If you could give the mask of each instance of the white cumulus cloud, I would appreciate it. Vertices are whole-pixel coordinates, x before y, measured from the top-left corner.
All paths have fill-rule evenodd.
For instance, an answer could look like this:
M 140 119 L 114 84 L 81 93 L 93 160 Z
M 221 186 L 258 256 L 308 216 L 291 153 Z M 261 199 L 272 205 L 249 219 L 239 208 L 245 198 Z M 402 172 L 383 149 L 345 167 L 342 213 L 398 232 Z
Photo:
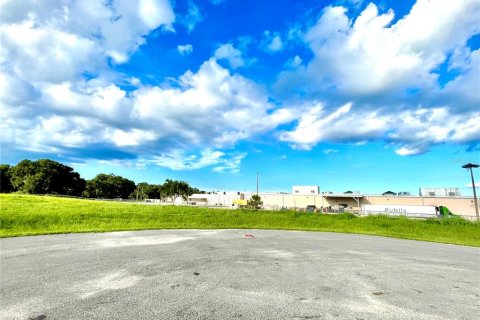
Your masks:
M 193 51 L 193 46 L 191 44 L 188 44 L 184 45 L 178 45 L 177 48 L 178 52 L 183 55 L 187 55 L 192 53 Z
M 476 112 L 471 119 L 465 119 L 462 115 L 452 114 L 446 107 L 430 108 L 420 108 L 409 110 L 391 112 L 387 109 L 381 110 L 367 110 L 355 109 L 350 103 L 331 111 L 327 110 L 320 102 L 304 108 L 303 114 L 294 129 L 282 132 L 279 137 L 283 141 L 290 142 L 294 148 L 309 150 L 320 142 L 348 143 L 352 142 L 362 144 L 366 141 L 384 140 L 397 146 L 396 153 L 403 156 L 421 154 L 427 152 L 432 145 L 444 143 L 455 143 L 468 144 L 480 141 L 480 112 Z M 330 149 L 323 152 L 330 153 Z
M 234 47 L 231 43 L 227 44 L 221 45 L 220 47 L 216 49 L 214 56 L 217 60 L 224 60 L 228 62 L 230 66 L 234 69 L 245 66 L 245 61 L 242 56 L 242 52 Z
M 438 0 L 418 0 L 407 15 L 392 25 L 394 14 L 391 10 L 381 14 L 375 4 L 370 3 L 360 15 L 354 20 L 349 19 L 344 7 L 327 7 L 315 25 L 305 34 L 305 38 L 315 56 L 306 71 L 306 76 L 317 82 L 320 88 L 327 86 L 335 86 L 344 93 L 371 94 L 393 90 L 432 86 L 436 84 L 437 76 L 432 70 L 444 62 L 449 51 L 464 45 L 472 35 L 479 32 L 478 17 L 480 13 L 480 4 L 474 0 L 462 0 L 449 2 Z
M 349 16 L 344 6 L 329 6 L 324 8 L 315 24 L 307 27 L 303 34 L 303 39 L 313 55 L 311 60 L 300 63 L 290 60 L 278 78 L 275 88 L 285 97 L 300 97 L 299 118 L 296 128 L 279 133 L 280 140 L 289 142 L 296 148 L 309 149 L 321 142 L 327 141 L 355 143 L 377 140 L 395 144 L 399 155 L 412 155 L 427 152 L 433 145 L 447 143 L 474 145 L 480 142 L 479 112 L 480 94 L 478 89 L 480 81 L 480 50 L 468 48 L 467 41 L 480 33 L 478 18 L 480 14 L 480 2 L 476 0 L 445 1 L 441 0 L 417 0 L 408 14 L 395 21 L 395 14 L 392 10 L 382 11 L 373 3 L 368 4 L 358 16 Z M 449 74 L 440 79 L 440 72 Z
M 206 149 L 198 153 L 187 153 L 181 150 L 174 150 L 164 154 L 156 156 L 149 160 L 149 162 L 159 166 L 167 167 L 173 170 L 193 170 L 210 166 L 214 166 L 213 171 L 220 172 L 237 173 L 240 169 L 241 161 L 245 154 L 240 154 L 228 155 L 221 151 L 209 149 Z

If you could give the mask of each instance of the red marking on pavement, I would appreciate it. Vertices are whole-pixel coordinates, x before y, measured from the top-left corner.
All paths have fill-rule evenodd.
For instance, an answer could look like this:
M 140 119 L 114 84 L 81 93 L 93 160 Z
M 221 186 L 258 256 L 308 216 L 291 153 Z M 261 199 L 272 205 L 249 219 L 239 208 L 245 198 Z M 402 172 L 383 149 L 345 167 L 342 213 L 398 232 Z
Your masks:
M 252 234 L 245 234 L 244 237 L 249 238 L 254 238 L 256 237 Z

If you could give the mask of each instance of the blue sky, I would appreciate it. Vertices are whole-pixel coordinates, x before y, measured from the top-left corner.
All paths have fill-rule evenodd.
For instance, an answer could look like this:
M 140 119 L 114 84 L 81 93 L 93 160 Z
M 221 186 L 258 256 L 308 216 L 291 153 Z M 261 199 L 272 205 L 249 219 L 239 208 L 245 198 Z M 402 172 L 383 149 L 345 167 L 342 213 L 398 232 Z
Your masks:
M 289 191 L 292 185 L 318 185 L 326 191 L 358 190 L 365 193 L 381 193 L 388 190 L 418 193 L 418 187 L 460 187 L 463 194 L 472 195 L 468 173 L 460 166 L 467 162 L 480 163 L 480 3 L 475 0 L 364 1 L 360 0 L 316 1 L 162 0 L 58 1 L 2 1 L 0 13 L 2 45 L 0 51 L 1 162 L 14 164 L 23 159 L 51 158 L 70 165 L 88 179 L 101 172 L 119 174 L 139 182 L 162 183 L 166 178 L 181 179 L 205 190 L 254 190 L 256 172 L 260 173 L 261 189 L 265 191 Z

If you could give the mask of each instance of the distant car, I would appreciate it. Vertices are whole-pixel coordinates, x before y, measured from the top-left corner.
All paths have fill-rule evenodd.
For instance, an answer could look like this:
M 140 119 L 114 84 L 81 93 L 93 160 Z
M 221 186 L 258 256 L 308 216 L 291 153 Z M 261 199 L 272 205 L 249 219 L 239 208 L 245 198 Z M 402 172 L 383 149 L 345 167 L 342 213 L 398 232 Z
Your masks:
M 315 212 L 316 210 L 316 206 L 314 205 L 309 205 L 306 207 L 306 211 L 309 212 Z

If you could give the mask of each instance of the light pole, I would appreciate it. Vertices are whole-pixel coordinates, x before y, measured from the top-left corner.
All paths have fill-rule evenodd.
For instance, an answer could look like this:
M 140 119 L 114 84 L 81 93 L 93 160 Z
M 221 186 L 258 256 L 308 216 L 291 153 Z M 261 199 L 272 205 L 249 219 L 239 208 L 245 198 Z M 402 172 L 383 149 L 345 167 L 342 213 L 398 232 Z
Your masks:
M 470 171 L 472 184 L 474 199 L 475 208 L 476 212 L 476 217 L 478 221 L 479 219 L 479 212 L 476 194 L 476 185 L 475 185 L 473 173 L 472 169 L 475 168 L 479 168 L 479 165 L 477 164 L 468 163 L 464 165 L 463 164 L 462 168 L 469 169 Z

